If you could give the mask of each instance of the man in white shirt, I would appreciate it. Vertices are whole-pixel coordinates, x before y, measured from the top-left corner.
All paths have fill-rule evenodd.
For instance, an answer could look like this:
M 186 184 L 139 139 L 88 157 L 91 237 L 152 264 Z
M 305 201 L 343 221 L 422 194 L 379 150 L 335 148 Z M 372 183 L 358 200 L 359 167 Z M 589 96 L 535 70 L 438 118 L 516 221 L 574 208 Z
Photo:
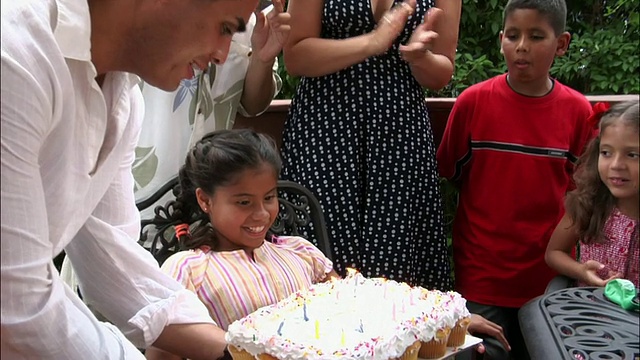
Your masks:
M 1 214 L 1 357 L 11 359 L 143 359 L 136 347 L 145 348 L 151 345 L 191 359 L 216 359 L 222 356 L 225 345 L 223 332 L 211 321 L 206 309 L 194 295 L 160 272 L 156 263 L 149 253 L 135 244 L 139 233 L 139 215 L 134 203 L 131 165 L 143 115 L 143 105 L 136 74 L 150 84 L 168 91 L 175 90 L 181 79 L 193 77 L 193 67 L 205 68 L 209 62 L 222 63 L 226 58 L 232 34 L 243 31 L 257 0 L 23 0 L 1 2 Z M 99 322 L 77 296 L 61 280 L 51 260 L 64 249 L 72 260 L 87 300 L 118 327 Z

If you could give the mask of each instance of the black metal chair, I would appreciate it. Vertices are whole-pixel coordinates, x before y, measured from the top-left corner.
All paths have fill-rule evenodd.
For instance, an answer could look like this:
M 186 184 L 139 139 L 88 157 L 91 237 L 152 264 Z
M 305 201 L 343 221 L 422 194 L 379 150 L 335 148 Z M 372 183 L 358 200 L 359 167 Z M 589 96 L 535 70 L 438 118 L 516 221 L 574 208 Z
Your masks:
M 558 290 L 564 289 L 577 286 L 575 280 L 564 275 L 557 275 L 551 279 L 545 290 L 545 294 L 549 294 Z
M 319 202 L 312 192 L 303 186 L 294 182 L 281 180 L 278 183 L 278 196 L 280 204 L 280 210 L 274 223 L 270 229 L 270 233 L 277 235 L 288 235 L 301 236 L 309 240 L 321 250 L 327 258 L 332 259 L 331 247 L 322 210 Z M 153 218 L 141 219 L 141 231 L 139 243 L 152 253 L 160 265 L 171 255 L 180 250 L 173 226 L 177 224 L 170 222 L 171 215 L 175 209 L 171 205 L 170 201 L 163 205 L 155 206 Z M 169 181 L 153 195 L 137 203 L 138 210 L 142 211 L 151 207 L 171 191 L 174 199 L 177 191 L 178 178 L 176 177 Z M 194 218 L 190 221 L 190 225 L 199 220 Z

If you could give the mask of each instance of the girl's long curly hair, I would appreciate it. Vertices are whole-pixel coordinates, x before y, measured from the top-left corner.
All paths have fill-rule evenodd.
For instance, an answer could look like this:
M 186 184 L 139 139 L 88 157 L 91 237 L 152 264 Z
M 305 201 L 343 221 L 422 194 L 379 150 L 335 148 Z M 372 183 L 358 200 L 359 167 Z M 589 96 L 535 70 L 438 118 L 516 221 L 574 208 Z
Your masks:
M 574 225 L 577 230 L 579 238 L 584 243 L 604 242 L 603 234 L 605 223 L 616 204 L 616 199 L 602 181 L 598 169 L 598 163 L 600 152 L 601 135 L 606 128 L 619 121 L 632 127 L 637 134 L 639 130 L 639 104 L 637 100 L 620 103 L 613 106 L 601 117 L 599 124 L 599 133 L 588 145 L 578 161 L 574 179 L 577 188 L 568 193 L 565 202 L 566 211 L 572 220 Z
M 177 224 L 191 224 L 191 234 L 183 234 L 178 240 L 182 250 L 192 249 L 207 246 L 213 249 L 217 247 L 216 236 L 208 215 L 200 208 L 195 193 L 197 188 L 201 188 L 207 195 L 212 196 L 218 187 L 231 184 L 236 180 L 238 175 L 246 170 L 259 168 L 265 164 L 271 165 L 277 177 L 281 168 L 281 161 L 274 140 L 267 136 L 248 129 L 224 130 L 216 131 L 204 137 L 194 145 L 187 155 L 185 163 L 179 170 L 179 185 L 173 207 L 173 222 Z

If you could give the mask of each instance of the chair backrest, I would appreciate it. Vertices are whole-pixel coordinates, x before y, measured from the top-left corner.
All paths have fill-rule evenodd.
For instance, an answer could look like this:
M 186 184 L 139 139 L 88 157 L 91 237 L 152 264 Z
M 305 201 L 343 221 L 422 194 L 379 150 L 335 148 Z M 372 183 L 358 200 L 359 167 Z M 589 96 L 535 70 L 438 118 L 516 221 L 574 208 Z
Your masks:
M 281 179 L 278 183 L 278 196 L 280 204 L 280 209 L 277 217 L 269 232 L 274 235 L 288 235 L 301 236 L 309 240 L 321 250 L 327 258 L 332 259 L 331 248 L 324 217 L 320 204 L 311 191 L 299 184 Z M 171 222 L 171 215 L 175 209 L 171 206 L 172 202 L 168 201 L 163 205 L 156 206 L 153 210 L 153 217 L 141 219 L 141 231 L 139 243 L 152 253 L 160 265 L 171 255 L 180 250 L 174 228 L 175 223 Z M 177 192 L 178 179 L 176 176 L 150 197 L 137 203 L 138 210 L 144 212 L 163 198 L 171 191 L 174 199 Z M 198 220 L 193 218 L 190 225 Z

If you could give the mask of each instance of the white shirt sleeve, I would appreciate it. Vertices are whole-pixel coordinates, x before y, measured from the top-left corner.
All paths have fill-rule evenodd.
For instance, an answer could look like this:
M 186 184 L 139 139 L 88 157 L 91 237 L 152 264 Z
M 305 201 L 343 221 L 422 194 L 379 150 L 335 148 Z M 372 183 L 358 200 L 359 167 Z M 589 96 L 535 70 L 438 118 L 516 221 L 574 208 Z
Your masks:
M 81 291 L 86 302 L 121 329 L 130 340 L 139 347 L 147 347 L 152 344 L 166 325 L 178 323 L 213 323 L 206 308 L 193 293 L 159 270 L 158 264 L 151 254 L 136 242 L 140 233 L 140 215 L 135 205 L 133 179 L 131 168 L 135 155 L 134 150 L 135 144 L 131 144 L 129 156 L 124 160 L 114 181 L 105 195 L 79 233 L 65 249 L 71 260 L 78 277 Z M 134 100 L 134 104 L 143 104 L 141 95 Z
M 40 163 L 43 146 L 56 139 L 52 131 L 63 131 L 63 126 L 53 127 L 51 123 L 56 108 L 52 104 L 56 91 L 54 83 L 27 71 L 16 61 L 5 55 L 3 48 L 1 67 L 1 202 L 1 293 L 0 302 L 2 318 L 1 357 L 13 359 L 142 359 L 142 354 L 115 327 L 98 321 L 77 296 L 62 281 L 51 260 L 59 251 L 60 239 L 50 239 L 50 233 L 64 233 L 66 222 L 50 222 L 57 208 L 70 198 L 68 184 L 43 182 L 42 171 L 51 171 Z M 67 248 L 88 297 L 138 346 L 145 347 L 154 341 L 164 326 L 171 323 L 212 322 L 205 307 L 195 297 L 161 272 L 151 256 L 135 243 L 138 222 L 131 188 L 130 165 L 133 156 L 133 143 L 131 154 L 122 162 L 114 181 L 92 214 Z M 74 171 L 72 164 L 61 161 L 58 171 Z M 81 209 L 83 204 L 73 204 Z
M 140 358 L 140 353 L 117 331 L 98 321 L 61 280 L 53 264 L 54 249 L 49 237 L 49 225 L 43 185 L 38 161 L 41 145 L 46 135 L 51 106 L 44 95 L 46 91 L 14 62 L 5 57 L 3 52 L 1 70 L 2 74 L 1 103 L 1 238 L 1 260 L 2 288 L 0 302 L 2 317 L 1 358 L 62 359 L 84 359 L 89 353 L 93 359 L 113 359 Z M 36 117 L 42 121 L 32 121 Z

